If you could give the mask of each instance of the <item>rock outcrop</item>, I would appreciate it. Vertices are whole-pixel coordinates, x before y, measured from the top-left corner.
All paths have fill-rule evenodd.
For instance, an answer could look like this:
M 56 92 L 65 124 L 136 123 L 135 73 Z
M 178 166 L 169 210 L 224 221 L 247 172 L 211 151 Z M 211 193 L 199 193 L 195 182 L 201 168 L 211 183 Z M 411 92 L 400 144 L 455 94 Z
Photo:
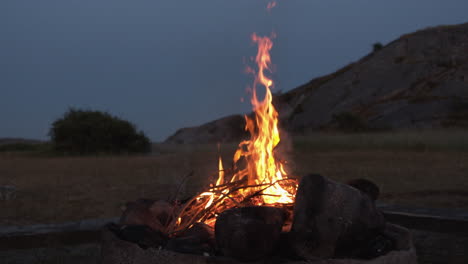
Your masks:
M 198 143 L 215 143 L 222 142 L 220 143 L 235 141 L 248 136 L 244 128 L 245 126 L 245 120 L 243 116 L 239 115 L 232 115 L 196 127 L 182 128 L 180 129 L 165 141 L 169 143 L 185 144 Z
M 407 34 L 332 74 L 317 78 L 295 89 L 275 97 L 274 103 L 278 110 L 283 129 L 293 132 L 304 132 L 311 130 L 340 127 L 337 116 L 342 115 L 360 120 L 369 128 L 384 129 L 443 127 L 453 127 L 468 126 L 468 23 L 459 25 L 434 27 Z M 229 130 L 229 127 L 242 127 L 244 120 L 240 118 L 227 117 L 198 127 L 180 130 L 167 141 L 185 143 L 217 141 L 237 141 L 241 133 Z

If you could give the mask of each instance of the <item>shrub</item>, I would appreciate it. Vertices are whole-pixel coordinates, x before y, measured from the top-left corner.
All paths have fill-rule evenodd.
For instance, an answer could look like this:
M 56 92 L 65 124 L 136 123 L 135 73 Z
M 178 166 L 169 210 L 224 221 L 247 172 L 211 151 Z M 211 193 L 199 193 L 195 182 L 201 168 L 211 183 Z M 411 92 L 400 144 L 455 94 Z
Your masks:
M 373 44 L 373 52 L 375 52 L 380 50 L 384 47 L 383 46 L 380 42 L 377 42 Z
M 52 126 L 49 133 L 54 150 L 64 153 L 77 154 L 122 153 L 142 153 L 149 152 L 151 144 L 149 140 L 142 131 L 137 131 L 134 125 L 129 122 L 113 116 L 105 112 L 74 109 L 72 108 L 64 114 L 64 116 L 53 122 Z

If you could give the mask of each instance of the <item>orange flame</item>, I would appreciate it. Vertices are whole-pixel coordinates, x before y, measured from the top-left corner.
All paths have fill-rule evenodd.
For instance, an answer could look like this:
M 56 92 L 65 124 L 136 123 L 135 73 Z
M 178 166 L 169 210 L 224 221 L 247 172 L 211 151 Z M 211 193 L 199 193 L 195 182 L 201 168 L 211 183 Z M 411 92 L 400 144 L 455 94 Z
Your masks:
M 266 8 L 268 12 L 269 11 L 270 12 L 272 8 L 273 10 L 274 6 L 275 8 L 277 4 L 276 1 L 273 1 L 268 3 Z
M 211 184 L 209 190 L 202 193 L 187 203 L 179 213 L 175 227 L 171 230 L 175 233 L 191 226 L 196 221 L 210 225 L 214 225 L 217 215 L 224 210 L 237 206 L 250 205 L 272 205 L 293 204 L 297 188 L 297 182 L 288 178 L 282 162 L 275 158 L 275 149 L 280 142 L 280 135 L 278 127 L 278 113 L 272 103 L 273 97 L 271 91 L 273 80 L 266 75 L 270 68 L 271 62 L 270 51 L 273 46 L 272 38 L 259 36 L 254 33 L 251 40 L 259 46 L 255 60 L 258 68 L 253 85 L 251 101 L 255 115 L 252 119 L 245 115 L 246 125 L 245 129 L 249 131 L 251 138 L 241 142 L 233 158 L 234 164 L 232 178 L 227 180 L 221 157 L 218 161 L 218 177 L 215 184 Z M 258 83 L 265 88 L 265 95 L 262 101 L 258 99 L 257 92 Z M 250 67 L 248 72 L 255 73 Z M 289 185 L 283 182 L 290 180 Z M 244 163 L 241 169 L 239 163 Z
M 218 165 L 218 169 L 219 173 L 218 174 L 218 178 L 216 182 L 215 186 L 218 186 L 224 184 L 224 170 L 222 160 L 220 156 L 219 158 Z M 206 209 L 210 207 L 212 204 L 215 198 L 215 194 L 212 192 L 205 192 L 201 194 L 200 193 L 200 197 L 207 196 L 209 196 L 209 199 L 204 208 Z M 219 143 L 218 145 L 218 150 L 219 148 Z
M 234 156 L 234 163 L 238 162 L 242 157 L 246 160 L 247 164 L 245 169 L 240 171 L 233 177 L 231 181 L 238 180 L 243 177 L 247 177 L 248 185 L 269 184 L 275 184 L 263 191 L 263 204 L 286 203 L 293 203 L 295 193 L 291 194 L 286 190 L 282 188 L 278 182 L 286 178 L 286 173 L 282 164 L 275 159 L 274 153 L 275 147 L 280 143 L 280 136 L 278 126 L 278 114 L 272 103 L 272 96 L 271 89 L 273 82 L 265 73 L 270 70 L 271 60 L 270 51 L 274 45 L 270 37 L 261 37 L 254 33 L 251 38 L 258 46 L 258 51 L 255 59 L 258 67 L 258 70 L 252 91 L 252 97 L 251 101 L 255 115 L 254 119 L 245 116 L 246 122 L 246 129 L 251 133 L 251 139 L 240 143 L 239 147 Z M 257 84 L 264 85 L 266 92 L 263 100 L 259 100 L 257 94 Z M 258 188 L 244 190 L 244 192 L 250 192 L 257 191 Z

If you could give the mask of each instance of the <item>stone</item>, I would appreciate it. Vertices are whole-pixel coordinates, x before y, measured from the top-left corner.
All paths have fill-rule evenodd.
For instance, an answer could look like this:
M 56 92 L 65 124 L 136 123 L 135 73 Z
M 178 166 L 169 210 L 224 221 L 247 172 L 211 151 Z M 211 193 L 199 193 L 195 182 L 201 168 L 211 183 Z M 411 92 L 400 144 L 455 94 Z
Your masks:
M 169 250 L 154 248 L 143 249 L 136 244 L 120 239 L 112 232 L 107 228 L 102 229 L 101 252 L 101 259 L 99 263 L 104 264 L 152 264 L 156 263 L 161 264 L 185 264 L 189 263 L 194 264 L 238 264 L 243 263 L 234 259 L 220 256 L 204 256 L 174 252 Z M 296 260 L 283 260 L 273 259 L 269 262 L 254 262 L 258 263 L 298 264 L 414 264 L 418 263 L 410 232 L 405 228 L 387 223 L 384 233 L 388 232 L 395 241 L 396 248 L 392 251 L 386 254 L 373 259 L 367 260 L 352 259 L 348 258 L 342 259 L 319 259 L 306 261 Z
M 2 185 L 4 186 L 0 186 L 0 200 L 3 201 L 8 201 L 12 200 L 16 198 L 17 189 L 15 186 L 11 185 Z
M 283 209 L 263 206 L 246 207 L 235 208 L 224 211 L 218 217 L 215 226 L 215 234 L 217 245 L 224 256 L 230 257 L 242 261 L 255 261 L 265 259 L 272 255 L 273 251 L 279 242 L 282 228 L 286 215 Z
M 347 184 L 353 187 L 370 196 L 370 197 L 373 201 L 377 200 L 380 194 L 380 190 L 378 186 L 373 182 L 367 179 L 359 178 L 358 179 L 354 179 L 347 182 Z
M 106 226 L 112 232 L 121 239 L 127 241 L 137 244 L 143 249 L 151 248 L 156 248 L 161 247 L 166 245 L 168 239 L 166 235 L 159 231 L 155 231 L 149 227 L 145 225 L 119 225 L 111 223 Z
M 356 254 L 361 248 L 365 247 L 370 240 L 382 233 L 385 227 L 385 221 L 383 215 L 376 207 L 373 200 L 366 194 L 348 185 L 335 182 L 320 175 L 313 174 L 302 177 L 296 197 L 293 222 L 289 236 L 292 249 L 297 255 L 305 259 L 328 258 L 335 256 L 344 256 Z
M 176 206 L 166 201 L 160 200 L 139 199 L 134 202 L 127 203 L 126 207 L 120 219 L 119 224 L 124 225 L 144 225 L 148 226 L 155 231 L 159 231 L 164 232 L 166 227 L 172 220 L 177 209 L 175 208 Z
M 214 229 L 206 224 L 200 223 L 196 223 L 189 229 L 185 233 L 180 234 L 176 237 L 171 238 L 166 245 L 165 249 L 173 251 L 182 253 L 202 255 L 206 254 L 210 255 L 214 254 L 215 248 L 215 244 Z

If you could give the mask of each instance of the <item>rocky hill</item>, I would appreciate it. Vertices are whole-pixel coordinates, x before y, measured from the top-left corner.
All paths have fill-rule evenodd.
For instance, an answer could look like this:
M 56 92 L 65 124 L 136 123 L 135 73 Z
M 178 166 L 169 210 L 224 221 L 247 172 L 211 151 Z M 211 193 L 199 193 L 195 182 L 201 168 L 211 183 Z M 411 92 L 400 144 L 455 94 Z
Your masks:
M 245 122 L 244 117 L 240 115 L 232 115 L 196 127 L 182 128 L 177 131 L 166 140 L 166 142 L 182 144 L 180 143 L 196 143 L 229 142 L 243 138 L 248 136 L 248 133 L 244 130 Z
M 306 132 L 310 130 L 353 127 L 357 129 L 388 129 L 468 126 L 468 23 L 459 25 L 434 27 L 401 36 L 400 38 L 380 48 L 375 49 L 371 54 L 329 75 L 317 78 L 295 89 L 275 97 L 274 103 L 279 112 L 282 127 L 291 132 Z M 243 126 L 243 119 L 238 116 L 231 116 L 197 127 L 182 129 L 167 139 L 167 142 L 190 143 L 197 142 L 201 143 L 221 141 L 236 141 L 243 135 L 242 131 L 231 131 Z

